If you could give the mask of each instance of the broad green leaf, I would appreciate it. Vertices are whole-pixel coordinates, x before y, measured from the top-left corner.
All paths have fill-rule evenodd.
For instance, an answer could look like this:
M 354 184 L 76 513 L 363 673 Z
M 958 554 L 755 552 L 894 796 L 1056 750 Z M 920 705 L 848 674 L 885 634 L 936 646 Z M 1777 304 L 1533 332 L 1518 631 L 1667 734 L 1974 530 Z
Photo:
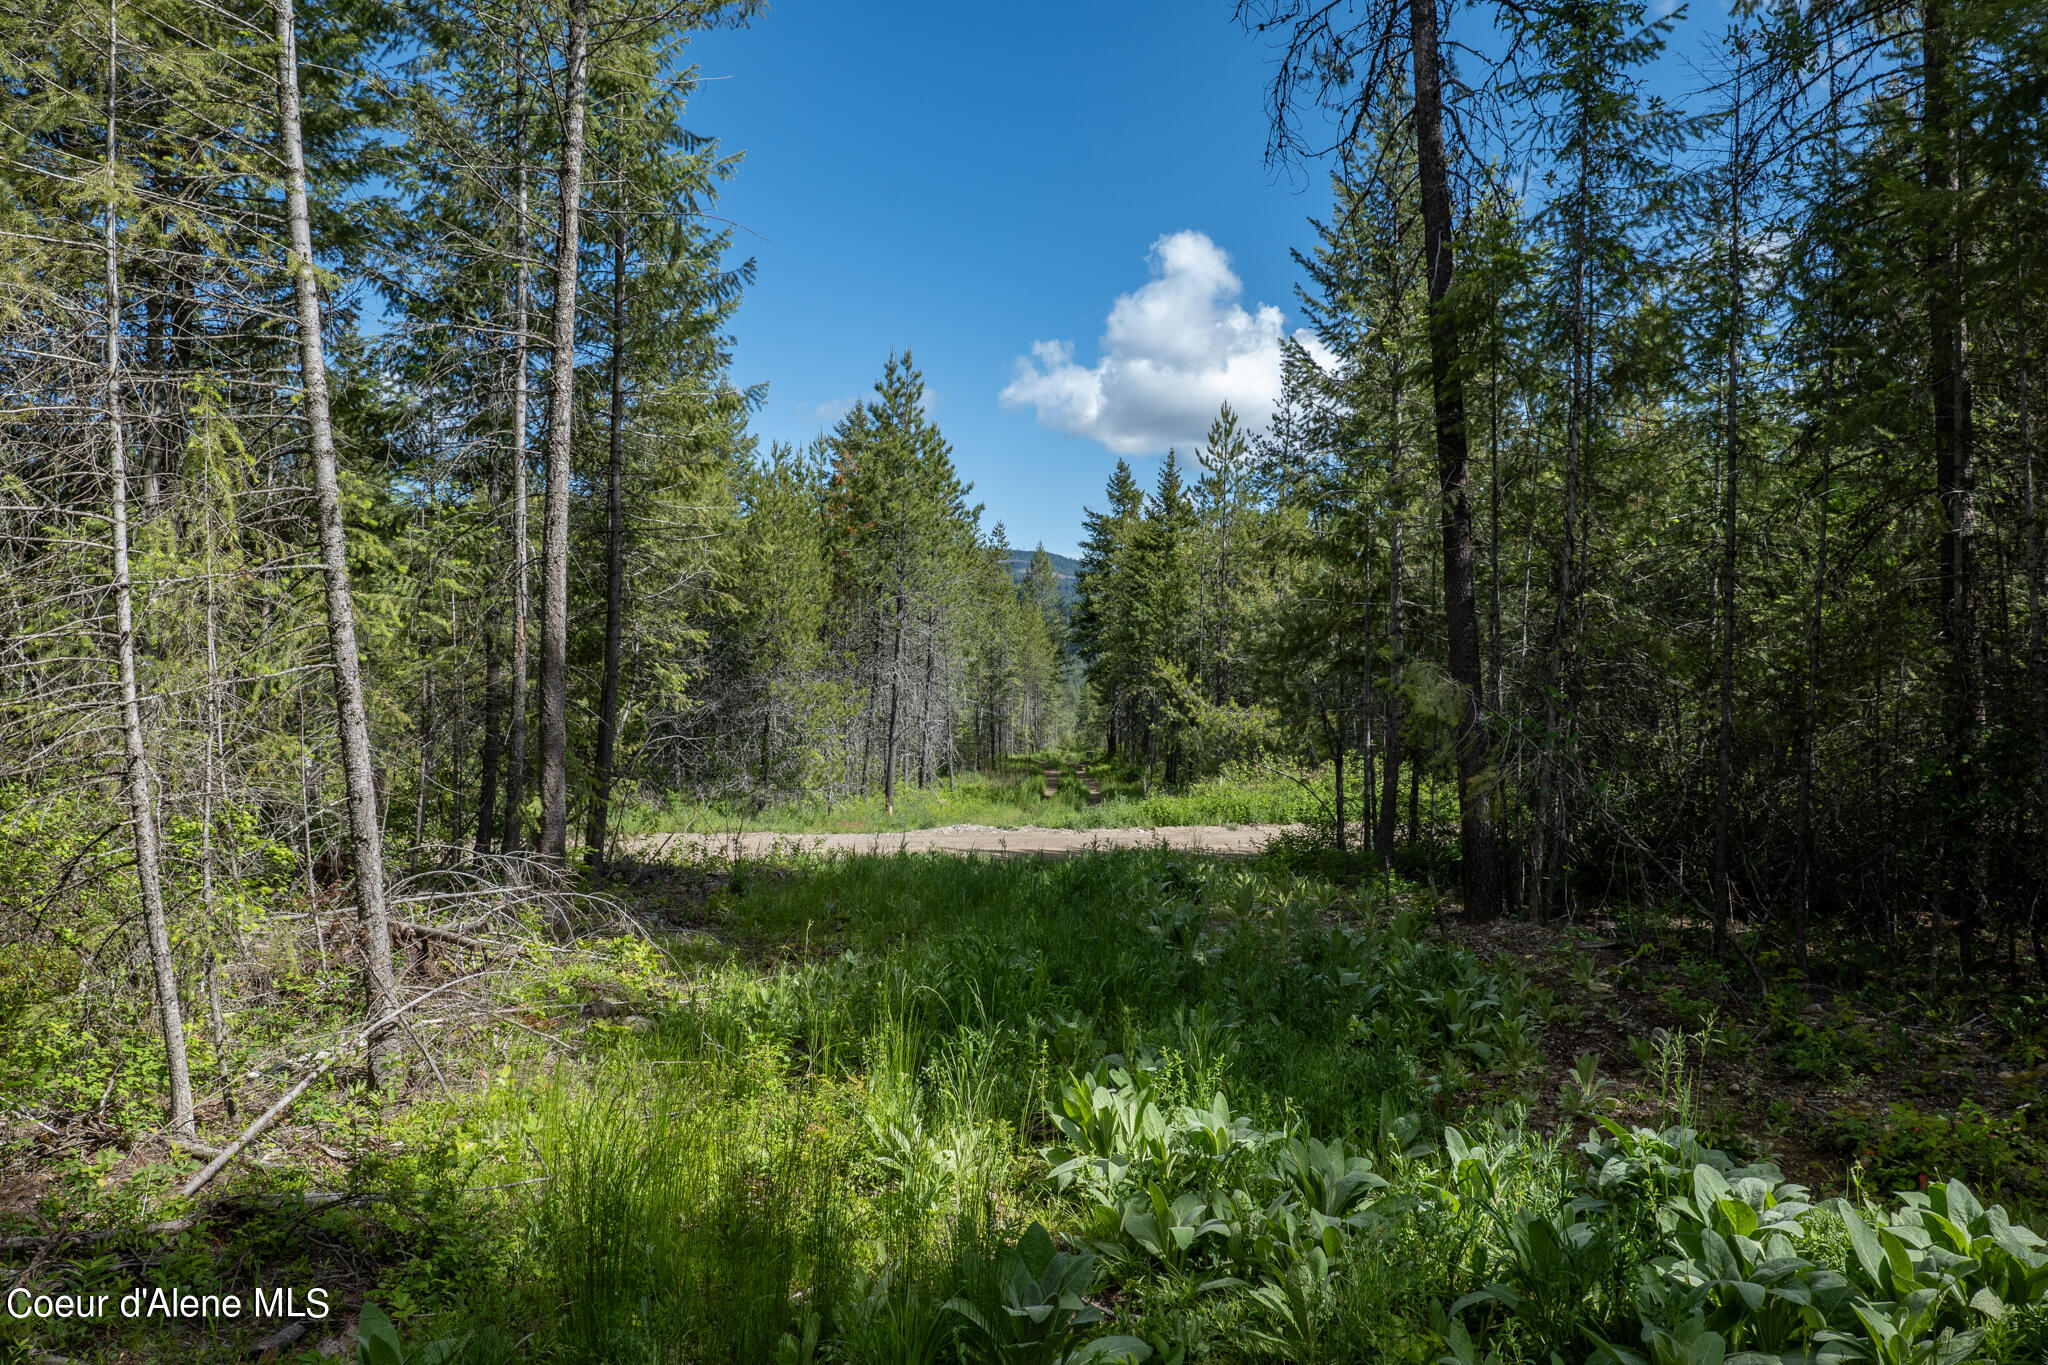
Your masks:
M 1883 1293 L 1888 1283 L 1886 1257 L 1876 1235 L 1857 1213 L 1845 1205 L 1840 1211 L 1858 1262 L 1872 1286 Z

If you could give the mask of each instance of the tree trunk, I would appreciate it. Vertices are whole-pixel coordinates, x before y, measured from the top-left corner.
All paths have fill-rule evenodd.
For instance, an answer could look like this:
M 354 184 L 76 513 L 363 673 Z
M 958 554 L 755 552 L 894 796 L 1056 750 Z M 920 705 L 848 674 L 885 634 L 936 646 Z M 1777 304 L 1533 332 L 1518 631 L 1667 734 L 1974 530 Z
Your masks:
M 1720 632 L 1713 871 L 1713 951 L 1718 958 L 1729 954 L 1733 902 L 1730 841 L 1732 761 L 1734 737 L 1733 666 L 1736 623 L 1737 523 L 1740 470 L 1740 374 L 1744 299 L 1741 255 L 1743 168 L 1741 149 L 1742 65 L 1739 53 L 1735 73 L 1730 165 L 1730 224 L 1728 248 L 1729 326 L 1725 376 L 1723 524 L 1719 590 Z
M 1404 698 L 1402 693 L 1405 653 L 1403 590 L 1404 572 L 1402 506 L 1400 491 L 1399 400 L 1397 391 L 1394 407 L 1395 433 L 1391 455 L 1389 502 L 1392 509 L 1389 546 L 1389 681 L 1386 710 L 1386 735 L 1382 758 L 1383 776 L 1379 817 L 1375 839 L 1375 849 L 1383 865 L 1390 865 L 1398 815 L 1399 776 L 1403 755 Z
M 2024 496 L 2028 600 L 2028 672 L 2031 685 L 2036 747 L 2035 782 L 2039 807 L 2035 848 L 2048 850 L 2048 787 L 2048 649 L 2044 649 L 2043 592 L 2043 558 L 2034 463 L 2031 412 L 2031 347 L 2022 339 L 2019 369 L 2018 441 Z M 2043 903 L 2038 893 L 2032 918 L 2033 945 L 2040 976 L 2048 983 L 2048 957 L 2042 957 Z M 2024 297 L 2024 270 L 2022 266 L 2021 291 Z M 2018 253 L 2022 261 L 2026 260 L 2024 249 Z
M 567 673 L 568 566 L 580 218 L 590 0 L 570 0 L 559 188 L 559 211 L 552 318 L 546 497 L 544 514 L 541 664 L 541 855 L 559 872 L 566 872 L 568 826 L 567 795 L 568 678 Z
M 1420 754 L 1411 754 L 1409 760 L 1408 818 L 1407 840 L 1410 848 L 1419 848 L 1424 845 L 1419 808 L 1419 795 L 1422 765 Z
M 1450 674 L 1462 694 L 1457 736 L 1462 890 L 1468 917 L 1490 920 L 1500 912 L 1500 891 L 1493 813 L 1494 771 L 1483 705 L 1484 680 L 1474 582 L 1468 446 L 1458 321 L 1449 297 L 1453 281 L 1453 206 L 1443 134 L 1443 106 L 1438 54 L 1437 0 L 1410 0 L 1418 157 L 1429 301 L 1429 334 L 1443 542 L 1444 590 Z
M 1960 226 L 1961 175 L 1959 137 L 1955 122 L 1955 60 L 1944 0 L 1925 0 L 1922 13 L 1923 177 L 1930 215 L 1926 287 L 1930 331 L 1929 371 L 1938 496 L 1941 510 L 1941 629 L 1947 660 L 1946 699 L 1953 792 L 1943 837 L 1938 905 L 1954 897 L 1962 967 L 1969 972 L 1973 939 L 1980 921 L 1987 872 L 1979 743 L 1985 718 L 1983 646 L 1978 602 L 1975 478 Z M 1938 925 L 1929 970 L 1939 956 Z
M 527 221 L 528 195 L 525 137 L 525 84 L 523 73 L 515 85 L 514 148 L 516 185 L 513 248 L 515 257 L 510 454 L 512 481 L 509 537 L 512 560 L 512 628 L 506 752 L 506 800 L 499 850 L 506 855 L 517 854 L 524 845 L 524 786 L 527 764 L 527 739 L 529 655 L 529 500 L 527 459 L 529 290 Z
M 434 670 L 429 662 L 422 674 L 422 705 L 420 721 L 420 747 L 417 771 L 415 817 L 409 865 L 416 872 L 423 864 L 423 850 L 429 789 L 433 773 L 436 723 L 435 713 Z M 431 660 L 430 645 L 422 641 L 422 652 Z
M 449 794 L 448 840 L 450 856 L 457 862 L 461 862 L 460 847 L 465 835 L 465 820 L 463 776 L 466 765 L 470 715 L 466 685 L 467 671 L 460 661 L 459 597 L 452 587 L 449 594 L 451 669 L 454 694 L 449 723 L 451 768 L 446 790 Z
M 931 750 L 931 717 L 935 660 L 936 626 L 934 617 L 928 613 L 926 626 L 927 633 L 920 727 L 920 753 L 918 775 L 918 787 L 923 790 L 929 785 Z
M 298 345 L 316 495 L 331 664 L 350 824 L 358 912 L 364 935 L 365 1017 L 373 1021 L 389 1020 L 398 1007 L 385 897 L 383 853 L 377 793 L 354 627 L 352 595 L 322 343 L 322 324 L 313 263 L 297 75 L 293 0 L 275 0 L 278 113 L 284 156 Z M 392 1025 L 384 1022 L 367 1041 L 367 1069 L 372 1086 L 383 1084 Z
M 1333 750 L 1334 788 L 1334 808 L 1337 852 L 1341 857 L 1345 852 L 1344 754 L 1344 742 L 1342 730 L 1342 714 L 1341 705 L 1336 718 L 1336 724 L 1332 726 L 1329 717 L 1325 715 L 1325 729 L 1331 735 Z
M 200 831 L 200 864 L 202 901 L 209 937 L 221 934 L 221 919 L 213 873 L 215 852 L 212 836 L 218 760 L 224 752 L 218 638 L 214 546 L 212 466 L 209 460 L 203 470 L 205 500 L 201 512 L 204 538 L 206 690 L 206 726 Z M 225 1025 L 218 984 L 215 952 L 209 947 L 203 972 L 216 1074 L 228 1118 L 233 1119 L 235 1107 Z
M 206 992 L 212 1049 L 214 1056 L 217 1083 L 220 1087 L 225 1115 L 231 1121 L 237 1116 L 225 1018 L 219 986 L 219 973 L 215 956 L 209 952 L 204 965 L 204 988 Z
M 883 780 L 886 812 L 895 814 L 895 792 L 898 746 L 898 730 L 900 699 L 903 604 L 900 593 L 896 600 L 896 626 L 894 634 L 889 690 L 890 697 L 884 756 Z
M 1555 916 L 1568 861 L 1572 830 L 1573 741 L 1576 722 L 1578 602 L 1581 585 L 1577 565 L 1580 487 L 1591 367 L 1586 298 L 1587 245 L 1590 187 L 1586 155 L 1579 158 L 1571 234 L 1571 282 L 1569 330 L 1569 375 L 1560 546 L 1550 642 L 1551 685 L 1545 700 L 1544 734 L 1547 752 L 1538 800 L 1538 847 L 1531 909 L 1539 922 Z
M 486 616 L 484 630 L 485 665 L 483 739 L 480 761 L 479 800 L 473 849 L 479 858 L 489 853 L 496 820 L 500 756 L 500 730 L 502 723 L 502 672 L 499 651 L 499 609 L 494 603 Z
M 129 558 L 127 514 L 128 467 L 121 399 L 121 291 L 118 259 L 116 186 L 117 158 L 115 92 L 117 80 L 118 15 L 110 0 L 107 63 L 106 170 L 108 177 L 104 230 L 106 353 L 105 401 L 110 454 L 112 566 L 126 794 L 148 945 L 167 1057 L 168 1121 L 173 1131 L 190 1137 L 196 1130 L 185 1033 L 163 892 L 152 775 L 144 748 L 135 657 L 135 630 Z
M 1822 631 L 1824 620 L 1829 502 L 1832 496 L 1830 450 L 1826 436 L 1821 443 L 1822 470 L 1819 502 L 1818 543 L 1813 581 L 1813 598 L 1808 630 L 1806 672 L 1799 737 L 1799 769 L 1795 837 L 1798 862 L 1793 915 L 1795 963 L 1802 972 L 1807 969 L 1808 931 L 1811 913 L 1815 855 L 1813 824 L 1813 778 Z
M 1499 411 L 1500 323 L 1497 306 L 1493 314 L 1492 361 L 1489 372 L 1489 541 L 1488 545 L 1490 641 L 1488 705 L 1497 716 L 1503 708 L 1502 690 L 1504 673 L 1500 579 L 1500 535 L 1502 494 L 1499 457 Z M 1496 827 L 1508 823 L 1504 811 L 1496 815 Z M 1498 848 L 1496 854 L 1496 876 L 1500 875 Z M 1501 904 L 1505 909 L 1505 886 L 1503 881 Z
M 593 793 L 585 829 L 585 845 L 596 869 L 603 872 L 616 741 L 624 576 L 622 485 L 624 466 L 624 393 L 623 338 L 626 325 L 624 283 L 626 260 L 623 213 L 614 224 L 612 273 L 609 435 L 607 482 L 607 560 L 604 656 Z

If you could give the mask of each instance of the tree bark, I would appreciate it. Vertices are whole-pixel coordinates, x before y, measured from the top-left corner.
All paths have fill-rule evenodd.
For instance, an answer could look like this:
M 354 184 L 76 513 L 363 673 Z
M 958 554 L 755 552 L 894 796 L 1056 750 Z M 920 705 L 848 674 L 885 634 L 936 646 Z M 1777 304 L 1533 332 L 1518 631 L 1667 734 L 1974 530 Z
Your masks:
M 883 779 L 886 812 L 895 814 L 895 791 L 897 763 L 901 673 L 903 602 L 899 593 L 895 605 L 896 625 L 893 640 L 890 681 L 890 698 L 885 745 Z
M 1727 264 L 1730 299 L 1724 399 L 1724 476 L 1719 600 L 1720 632 L 1713 870 L 1713 947 L 1716 957 L 1728 956 L 1733 903 L 1730 842 L 1732 761 L 1734 736 L 1733 681 L 1734 638 L 1736 627 L 1737 522 L 1740 472 L 1740 372 L 1744 302 L 1741 253 L 1743 170 L 1741 150 L 1742 67 L 1739 53 L 1735 73 L 1730 169 L 1730 223 Z
M 624 377 L 623 340 L 625 325 L 625 275 L 624 214 L 615 223 L 612 244 L 611 350 L 609 368 L 610 404 L 608 418 L 606 623 L 593 795 L 586 824 L 585 845 L 595 867 L 603 872 L 616 741 L 624 576 L 622 486 L 624 463 Z
M 1400 431 L 1401 409 L 1398 377 L 1394 394 L 1389 486 L 1389 684 L 1387 696 L 1381 801 L 1374 848 L 1382 864 L 1390 866 L 1398 816 L 1400 770 L 1404 751 L 1402 730 L 1404 719 L 1403 677 L 1405 664 L 1403 505 L 1400 464 L 1401 454 Z
M 936 628 L 935 614 L 928 612 L 926 626 L 927 631 L 920 731 L 920 751 L 918 777 L 918 787 L 923 790 L 929 786 L 932 741 L 931 722 L 935 660 Z
M 1494 770 L 1483 704 L 1484 680 L 1474 582 L 1468 444 L 1458 322 L 1449 297 L 1453 279 L 1453 206 L 1443 134 L 1443 111 L 1436 0 L 1409 0 L 1415 92 L 1415 117 L 1429 303 L 1429 331 L 1444 561 L 1444 591 L 1450 674 L 1462 694 L 1457 736 L 1462 889 L 1467 917 L 1490 920 L 1500 912 L 1500 885 L 1493 814 Z
M 277 104 L 284 158 L 298 345 L 315 487 L 332 673 L 351 834 L 357 908 L 364 935 L 365 1015 L 371 1022 L 389 1019 L 398 1006 L 385 899 L 383 852 L 376 784 L 354 627 L 351 585 L 323 350 L 322 326 L 311 240 L 297 73 L 293 0 L 274 0 L 277 46 Z M 368 1041 L 367 1068 L 372 1086 L 381 1085 L 388 1065 L 389 1023 L 377 1025 Z
M 494 604 L 486 617 L 484 629 L 485 663 L 483 741 L 480 761 L 479 800 L 473 850 L 480 857 L 488 853 L 496 824 L 500 755 L 500 731 L 502 724 L 502 671 L 499 650 L 499 608 Z
M 128 541 L 127 500 L 128 467 L 121 397 L 121 302 L 116 195 L 117 157 L 115 91 L 118 79 L 118 12 L 110 0 L 107 57 L 107 109 L 105 127 L 105 167 L 108 178 L 104 228 L 106 355 L 105 402 L 110 454 L 112 569 L 124 763 L 124 785 L 133 837 L 146 934 L 167 1058 L 168 1122 L 174 1132 L 190 1137 L 196 1131 L 185 1033 L 163 891 L 152 776 L 143 741 L 135 652 L 135 630 Z
M 1940 629 L 1947 659 L 1946 699 L 1952 790 L 1943 837 L 1937 907 L 1953 896 L 1962 966 L 1968 972 L 1973 939 L 1980 921 L 1987 873 L 1979 747 L 1985 719 L 1983 642 L 1979 617 L 1975 475 L 1960 232 L 1960 141 L 1955 123 L 1955 57 L 1944 0 L 1924 0 L 1922 13 L 1923 185 L 1930 215 L 1926 286 L 1929 327 L 1929 376 L 1938 499 L 1942 516 Z M 1939 962 L 1939 921 L 1929 955 L 1931 974 Z
M 513 249 L 516 258 L 513 307 L 512 408 L 510 416 L 511 514 L 509 537 L 512 561 L 512 630 L 506 749 L 506 800 L 500 844 L 502 854 L 515 855 L 523 846 L 524 784 L 526 776 L 530 614 L 529 585 L 528 472 L 527 465 L 529 282 L 527 255 L 528 180 L 525 139 L 525 84 L 523 72 L 517 79 L 514 120 L 514 148 L 516 185 Z
M 1551 685 L 1545 700 L 1545 741 L 1547 750 L 1538 798 L 1537 847 L 1532 912 L 1539 922 L 1558 914 L 1572 835 L 1571 807 L 1578 670 L 1576 653 L 1581 582 L 1578 571 L 1579 509 L 1587 409 L 1590 403 L 1592 360 L 1587 314 L 1586 284 L 1591 186 L 1586 153 L 1578 161 L 1570 237 L 1569 372 L 1560 546 L 1550 642 Z
M 577 307 L 590 0 L 570 0 L 559 187 L 559 210 L 552 319 L 546 496 L 543 527 L 541 687 L 541 855 L 560 872 L 566 871 L 568 826 L 567 797 L 568 678 L 567 671 L 568 566 Z
M 2048 839 L 2040 832 L 2048 829 L 2048 649 L 2044 649 L 2043 592 L 2043 558 L 2034 463 L 2031 400 L 2031 347 L 2023 338 L 2019 360 L 2019 388 L 2018 437 L 2024 496 L 2028 601 L 2028 672 L 2031 685 L 2036 747 L 2035 782 L 2038 802 L 2036 848 L 2048 849 Z M 2037 896 L 2032 918 L 2033 942 L 2037 968 L 2044 982 L 2048 982 L 2048 957 L 2043 956 L 2042 926 L 2045 918 L 2041 897 Z M 2023 264 L 2020 293 L 2025 294 Z M 2022 262 L 2027 259 L 2023 250 L 2017 253 Z
M 1340 703 L 1334 727 L 1326 713 L 1324 718 L 1326 731 L 1330 736 L 1333 750 L 1334 788 L 1334 809 L 1337 853 L 1342 856 L 1345 852 L 1344 753 L 1344 740 L 1342 730 L 1342 712 Z
M 1813 824 L 1813 774 L 1817 727 L 1817 705 L 1827 566 L 1829 504 L 1832 495 L 1830 450 L 1825 436 L 1821 444 L 1822 471 L 1818 512 L 1818 537 L 1807 645 L 1806 672 L 1799 737 L 1799 769 L 1795 835 L 1797 870 L 1793 916 L 1795 963 L 1802 972 L 1807 969 L 1809 920 L 1811 916 L 1815 855 Z

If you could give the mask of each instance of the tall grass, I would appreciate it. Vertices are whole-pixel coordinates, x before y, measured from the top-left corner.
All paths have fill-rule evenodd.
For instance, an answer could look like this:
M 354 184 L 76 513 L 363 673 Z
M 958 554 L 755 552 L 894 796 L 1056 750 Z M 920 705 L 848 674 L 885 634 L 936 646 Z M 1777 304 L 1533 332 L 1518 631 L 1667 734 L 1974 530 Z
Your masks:
M 1625 1136 L 1588 1168 L 1565 1143 L 1522 1122 L 1543 992 L 1427 935 L 1420 915 L 1266 865 L 1215 865 L 1164 851 L 1136 851 L 1067 860 L 987 861 L 933 855 L 831 860 L 751 880 L 701 907 L 724 953 L 690 960 L 690 1000 L 645 1030 L 602 1033 L 598 1061 L 557 1064 L 499 1089 L 464 1125 L 493 1154 L 517 1222 L 501 1319 L 531 1324 L 528 1345 L 497 1359 L 922 1365 L 1092 1359 L 1451 1360 L 1474 1334 L 1500 1363 L 1586 1360 L 1596 1340 L 1635 1340 L 1645 1267 L 1674 1253 L 1656 1201 L 1688 1188 L 1700 1145 L 1681 1131 Z M 1073 1134 L 1047 1118 L 1076 1104 L 1142 1103 L 1118 1150 L 1060 1182 Z M 1338 1176 L 1289 1175 L 1288 1161 L 1382 1180 L 1370 1202 L 1330 1204 L 1317 1224 L 1300 1201 Z M 1817 1214 L 1808 1250 L 1840 1273 L 1847 1243 Z M 1685 1109 L 1683 1056 L 1662 1067 L 1664 1107 Z M 1190 1122 L 1209 1126 L 1191 1147 L 1141 1137 Z M 1067 1272 L 1095 1297 L 1030 1297 Z M 1123 1355 L 1072 1356 L 1082 1339 L 1116 1342 Z M 1188 1243 L 1159 1232 L 1180 1208 Z
M 889 1341 L 911 1351 L 948 1298 L 986 1294 L 995 1255 L 1028 1221 L 1061 1219 L 1036 1151 L 1048 1096 L 1064 1074 L 1089 1068 L 1110 1051 L 1155 1059 L 1175 1092 L 1189 1099 L 1231 1084 L 1272 1124 L 1304 1119 L 1350 1132 L 1386 1092 L 1400 1105 L 1417 1099 L 1413 1062 L 1356 1049 L 1336 1000 L 1303 989 L 1272 1018 L 1296 965 L 1275 946 L 1308 928 L 1329 890 L 1237 883 L 1247 915 L 1216 957 L 1192 962 L 1161 916 L 1162 904 L 1193 905 L 1204 875 L 1177 856 L 1135 853 L 1082 860 L 1004 864 L 932 856 L 828 861 L 794 877 L 760 880 L 720 910 L 720 930 L 747 955 L 810 945 L 764 971 L 738 957 L 705 969 L 691 1006 L 643 1034 L 620 1033 L 600 1063 L 555 1065 L 502 1087 L 467 1121 L 502 1158 L 499 1183 L 514 1185 L 525 1301 L 561 1304 L 544 1334 L 563 1359 L 582 1362 L 763 1361 L 812 1314 L 857 1358 Z

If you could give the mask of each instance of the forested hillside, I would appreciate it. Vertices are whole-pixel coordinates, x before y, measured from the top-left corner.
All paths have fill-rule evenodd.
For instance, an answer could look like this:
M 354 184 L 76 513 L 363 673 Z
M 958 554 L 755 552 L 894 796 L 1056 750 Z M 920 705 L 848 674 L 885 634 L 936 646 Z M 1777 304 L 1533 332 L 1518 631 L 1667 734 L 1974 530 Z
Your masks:
M 761 438 L 766 389 L 735 377 L 756 265 L 721 205 L 746 152 L 703 116 L 694 42 L 748 40 L 761 0 L 411 0 L 294 11 L 293 0 L 6 0 L 0 35 L 0 1279 L 32 1296 L 156 1285 L 329 1284 L 336 1321 L 0 1322 L 0 1360 L 210 1360 L 349 1352 L 366 1361 L 1369 1361 L 1646 1365 L 2047 1360 L 2048 584 L 2036 466 L 2048 332 L 2048 16 L 2001 0 L 1734 6 L 1672 81 L 1674 10 L 1630 1 L 1245 0 L 1190 9 L 1268 54 L 1269 164 L 1315 184 L 1270 411 L 1220 405 L 1200 445 L 1103 460 L 1068 556 L 1014 546 L 942 427 L 915 335 L 872 357 L 872 388 L 805 443 Z M 827 856 L 741 838 L 935 827 L 988 855 Z M 1138 828 L 1155 847 L 1012 858 L 1004 830 Z M 1227 863 L 1179 828 L 1244 825 L 1257 858 Z

